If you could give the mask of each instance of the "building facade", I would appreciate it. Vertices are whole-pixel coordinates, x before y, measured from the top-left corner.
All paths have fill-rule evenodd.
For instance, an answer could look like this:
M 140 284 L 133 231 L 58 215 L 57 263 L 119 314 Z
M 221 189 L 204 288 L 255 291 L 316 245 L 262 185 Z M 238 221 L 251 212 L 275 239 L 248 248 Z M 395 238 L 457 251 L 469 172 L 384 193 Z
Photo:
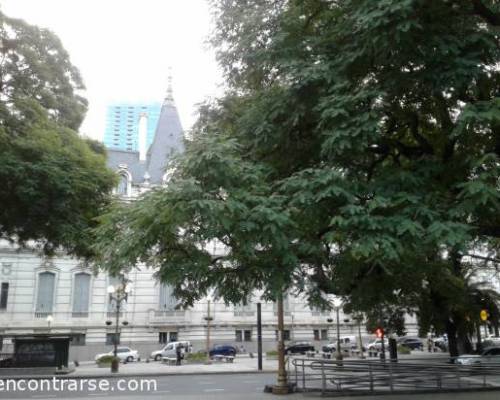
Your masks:
M 62 254 L 49 259 L 25 249 L 17 249 L 7 242 L 0 242 L 0 337 L 4 337 L 3 352 L 10 350 L 9 335 L 47 332 L 71 335 L 70 360 L 92 360 L 95 354 L 111 349 L 115 336 L 117 309 L 107 293 L 108 286 L 117 284 L 116 279 L 103 273 L 96 274 L 78 260 Z M 169 341 L 190 340 L 195 351 L 206 347 L 208 312 L 212 318 L 210 331 L 211 343 L 232 344 L 250 351 L 256 351 L 256 304 L 260 302 L 262 307 L 263 350 L 275 349 L 277 338 L 276 304 L 262 301 L 256 292 L 246 305 L 228 305 L 207 297 L 185 311 L 176 309 L 177 302 L 170 287 L 156 282 L 153 270 L 144 265 L 138 265 L 128 276 L 131 292 L 119 315 L 119 343 L 139 350 L 143 358 Z M 107 164 L 121 177 L 116 193 L 126 199 L 132 199 L 152 186 L 165 184 L 168 179 L 168 161 L 172 155 L 183 150 L 183 131 L 170 88 L 162 105 L 151 143 L 147 148 L 143 146 L 138 149 L 119 149 L 109 146 Z M 335 339 L 336 331 L 335 314 L 311 309 L 304 299 L 290 294 L 285 297 L 285 339 L 310 341 L 319 349 L 321 345 Z M 340 313 L 341 334 L 355 335 L 359 331 L 354 319 Z M 415 321 L 409 321 L 410 332 L 415 332 Z M 223 249 L 213 248 L 215 254 Z

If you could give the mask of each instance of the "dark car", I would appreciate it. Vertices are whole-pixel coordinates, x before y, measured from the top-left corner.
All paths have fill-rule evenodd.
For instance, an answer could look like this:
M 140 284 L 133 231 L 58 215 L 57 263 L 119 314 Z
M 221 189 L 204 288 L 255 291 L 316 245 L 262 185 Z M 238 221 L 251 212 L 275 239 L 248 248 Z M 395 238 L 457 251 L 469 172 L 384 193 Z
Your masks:
M 314 352 L 315 350 L 314 346 L 307 342 L 295 342 L 297 343 L 292 343 L 285 348 L 285 354 L 304 354 L 307 352 Z
M 402 346 L 406 347 L 412 350 L 423 350 L 423 343 L 420 339 L 416 338 L 402 338 L 398 340 L 398 344 Z
M 222 356 L 230 356 L 234 357 L 236 355 L 237 351 L 238 350 L 234 347 L 229 345 L 215 345 L 209 352 L 209 356 L 212 357 L 219 355 Z

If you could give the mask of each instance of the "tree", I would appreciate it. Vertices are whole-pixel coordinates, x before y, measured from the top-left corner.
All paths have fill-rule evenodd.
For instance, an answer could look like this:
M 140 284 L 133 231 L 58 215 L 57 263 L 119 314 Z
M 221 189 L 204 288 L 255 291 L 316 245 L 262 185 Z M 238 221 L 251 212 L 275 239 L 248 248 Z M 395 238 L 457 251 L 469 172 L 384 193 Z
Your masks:
M 76 132 L 82 121 L 87 108 L 87 102 L 79 93 L 84 88 L 78 70 L 71 63 L 68 55 L 58 38 L 52 32 L 28 24 L 24 21 L 10 18 L 0 13 L 0 237 L 21 244 L 34 240 L 48 254 L 52 254 L 58 247 L 63 247 L 70 253 L 82 256 L 89 256 L 90 228 L 96 225 L 94 219 L 103 205 L 107 204 L 110 191 L 115 181 L 113 173 L 106 168 L 104 147 L 96 142 L 80 138 Z
M 500 170 L 499 55 L 497 21 L 500 6 L 494 1 L 369 0 L 323 1 L 319 0 L 231 1 L 212 1 L 216 22 L 214 41 L 230 87 L 222 99 L 204 107 L 194 134 L 193 148 L 198 148 L 199 161 L 189 154 L 179 165 L 172 186 L 149 195 L 131 209 L 111 218 L 114 224 L 123 223 L 124 236 L 104 254 L 103 265 L 134 264 L 136 259 L 153 262 L 162 278 L 173 281 L 181 298 L 211 280 L 232 301 L 230 293 L 271 286 L 270 278 L 306 293 L 312 303 L 321 303 L 325 292 L 344 296 L 350 309 L 368 314 L 380 305 L 418 311 L 427 285 L 443 297 L 446 313 L 439 314 L 450 336 L 459 333 L 469 311 L 455 305 L 461 291 L 442 291 L 445 276 L 462 286 L 464 277 L 463 261 L 473 248 L 483 246 L 494 255 L 498 251 L 500 195 L 498 180 Z M 191 242 L 194 253 L 205 240 L 221 240 L 232 254 L 250 254 L 229 290 L 224 277 L 230 263 L 220 270 L 211 268 L 212 259 L 177 272 L 168 260 L 169 252 L 155 257 L 160 248 L 179 249 L 187 243 L 186 232 L 205 233 Z M 173 199 L 192 207 L 182 220 L 143 219 L 142 206 L 156 212 L 181 208 Z M 231 158 L 231 170 L 260 171 L 253 182 L 226 169 Z M 237 197 L 257 201 L 247 206 L 248 214 L 238 213 L 244 206 L 232 203 Z M 141 242 L 141 227 L 157 240 Z M 269 223 L 278 238 L 262 236 Z M 264 207 L 267 211 L 256 224 L 252 216 Z M 436 310 L 441 307 L 431 295 L 429 304 Z M 111 223 L 103 236 L 117 228 Z M 243 221 L 253 222 L 253 232 Z M 269 266 L 273 256 L 276 261 L 273 270 Z M 189 189 L 178 182 L 191 182 Z M 190 250 L 183 257 L 193 256 Z

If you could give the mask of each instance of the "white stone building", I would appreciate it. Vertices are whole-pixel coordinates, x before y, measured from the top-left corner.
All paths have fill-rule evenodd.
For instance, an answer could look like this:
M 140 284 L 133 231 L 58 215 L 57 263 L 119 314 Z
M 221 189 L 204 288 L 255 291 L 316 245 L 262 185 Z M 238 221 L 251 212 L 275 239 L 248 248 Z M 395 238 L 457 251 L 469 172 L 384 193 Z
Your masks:
M 10 342 L 9 335 L 47 332 L 68 334 L 73 337 L 69 360 L 92 360 L 95 354 L 110 349 L 114 338 L 116 313 L 107 293 L 107 287 L 117 280 L 102 273 L 96 276 L 77 260 L 62 254 L 51 259 L 42 258 L 35 253 L 25 249 L 18 250 L 6 242 L 0 244 L 0 337 L 4 337 L 3 352 L 9 351 Z M 145 266 L 138 266 L 128 277 L 131 282 L 131 293 L 120 316 L 120 322 L 127 321 L 127 325 L 120 324 L 120 343 L 138 349 L 143 357 L 166 342 L 177 339 L 190 340 L 195 350 L 205 348 L 207 330 L 205 319 L 210 299 L 203 300 L 186 310 L 174 310 L 176 302 L 167 286 L 158 284 L 153 277 L 153 271 Z M 170 89 L 163 105 L 153 144 L 147 150 L 142 139 L 139 151 L 109 150 L 108 164 L 121 176 L 117 193 L 126 198 L 133 198 L 153 185 L 161 185 L 166 181 L 165 165 L 172 153 L 183 150 L 183 132 Z M 211 301 L 211 343 L 232 344 L 250 351 L 256 351 L 256 304 L 260 299 L 256 294 L 248 306 L 229 306 Z M 306 340 L 312 342 L 318 350 L 322 344 L 334 339 L 336 333 L 335 324 L 327 322 L 327 318 L 335 318 L 333 314 L 312 310 L 303 299 L 288 296 L 285 301 L 286 338 L 290 340 Z M 274 303 L 262 303 L 263 344 L 265 350 L 276 348 L 276 309 Z M 357 327 L 352 319 L 341 314 L 342 334 L 356 334 Z M 147 120 L 140 122 L 144 135 Z

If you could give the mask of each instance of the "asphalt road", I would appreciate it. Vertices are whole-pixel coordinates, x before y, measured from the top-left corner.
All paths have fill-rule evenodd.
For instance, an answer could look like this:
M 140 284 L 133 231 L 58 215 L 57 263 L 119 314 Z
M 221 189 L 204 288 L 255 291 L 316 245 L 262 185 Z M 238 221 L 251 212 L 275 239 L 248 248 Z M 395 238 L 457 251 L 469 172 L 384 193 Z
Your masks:
M 121 378 L 113 378 L 105 381 L 109 383 L 109 391 L 91 390 L 73 391 L 66 387 L 64 391 L 4 391 L 0 383 L 0 400 L 27 399 L 77 399 L 82 398 L 96 400 L 150 400 L 162 399 L 175 400 L 216 399 L 231 400 L 276 399 L 277 397 L 270 394 L 263 393 L 263 389 L 266 384 L 273 384 L 275 377 L 275 373 L 265 374 L 229 374 L 164 376 L 143 378 L 149 382 L 143 382 L 143 390 L 136 391 L 130 390 L 118 391 L 117 387 Z M 479 393 L 447 393 L 377 396 L 363 396 L 362 400 L 426 400 L 430 399 L 437 400 L 497 400 L 500 392 L 481 392 Z M 309 399 L 319 398 L 318 394 L 295 394 L 285 397 L 289 399 Z M 136 381 L 132 378 L 123 378 L 122 385 L 141 385 L 140 378 Z M 91 384 L 82 380 L 67 381 L 78 385 L 84 385 Z M 352 397 L 336 397 L 336 400 L 352 400 Z M 152 380 L 156 382 L 156 387 L 146 385 L 153 385 Z
M 155 399 L 173 399 L 178 398 L 187 399 L 210 398 L 259 399 L 274 396 L 263 393 L 264 385 L 273 383 L 275 379 L 275 373 L 268 374 L 236 374 L 188 375 L 166 376 L 139 378 L 121 378 L 102 379 L 96 385 L 110 386 L 105 390 L 92 390 L 91 383 L 80 379 L 67 381 L 63 390 L 42 391 L 40 387 L 35 391 L 23 391 L 15 390 L 3 391 L 0 384 L 0 399 L 74 399 L 78 398 L 95 399 L 124 399 L 131 400 L 148 398 Z M 121 391 L 117 385 L 128 390 Z M 79 389 L 81 385 L 86 388 L 82 391 Z M 130 390 L 129 385 L 138 390 Z M 75 385 L 78 385 L 78 390 L 74 391 Z M 61 384 L 58 380 L 58 390 Z M 34 388 L 35 383 L 30 383 Z M 38 385 L 42 385 L 39 380 Z

